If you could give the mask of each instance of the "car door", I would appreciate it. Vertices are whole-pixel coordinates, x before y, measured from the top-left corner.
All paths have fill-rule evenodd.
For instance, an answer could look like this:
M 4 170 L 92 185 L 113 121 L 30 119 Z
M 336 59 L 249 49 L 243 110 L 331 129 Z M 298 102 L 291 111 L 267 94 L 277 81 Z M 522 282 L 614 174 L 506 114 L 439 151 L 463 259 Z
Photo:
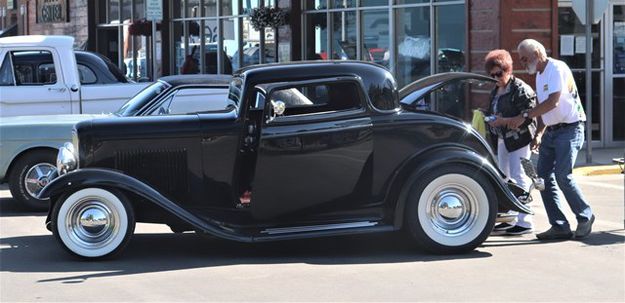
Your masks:
M 283 85 L 269 89 L 265 104 L 265 117 L 261 127 L 254 178 L 252 182 L 251 205 L 251 214 L 258 219 L 265 220 L 287 214 L 302 217 L 362 206 L 371 198 L 370 189 L 373 139 L 371 118 L 361 83 L 355 78 L 334 78 Z M 281 115 L 274 113 L 273 105 L 283 106 L 285 110 Z
M 195 183 L 191 184 L 191 191 L 195 194 L 183 202 L 189 207 L 199 209 L 221 206 L 228 207 L 233 205 L 234 197 L 234 191 L 232 183 L 238 148 L 241 126 L 236 122 L 238 113 L 238 104 L 228 98 L 228 88 L 221 86 L 207 86 L 188 85 L 178 87 L 153 105 L 148 110 L 145 114 L 153 116 L 171 116 L 196 115 L 199 120 L 198 142 L 201 155 L 194 167 L 190 168 L 198 176 Z
M 52 49 L 45 49 L 27 49 L 6 51 L 0 69 L 4 75 L 0 76 L 3 80 L 0 84 L 0 116 L 36 115 L 51 114 L 71 114 L 71 93 L 64 80 L 59 58 L 56 52 Z

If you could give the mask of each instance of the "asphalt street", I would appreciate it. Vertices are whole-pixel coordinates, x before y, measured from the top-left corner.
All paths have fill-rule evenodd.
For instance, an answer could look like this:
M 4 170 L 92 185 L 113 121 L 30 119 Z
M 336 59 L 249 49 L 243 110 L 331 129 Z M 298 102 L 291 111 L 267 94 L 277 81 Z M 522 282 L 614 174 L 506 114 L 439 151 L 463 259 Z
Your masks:
M 87 301 L 91 302 L 110 301 L 507 301 L 602 301 L 625 302 L 624 185 L 623 175 L 576 177 L 597 216 L 592 235 L 585 240 L 543 243 L 536 240 L 533 234 L 516 237 L 491 237 L 474 252 L 462 255 L 444 256 L 428 255 L 415 248 L 406 236 L 393 233 L 256 244 L 243 244 L 191 234 L 172 234 L 167 226 L 138 223 L 136 232 L 125 252 L 117 259 L 99 262 L 79 261 L 69 256 L 44 227 L 45 214 L 24 212 L 11 197 L 5 185 L 0 188 L 0 301 Z M 538 232 L 549 227 L 539 194 L 535 192 L 533 205 Z

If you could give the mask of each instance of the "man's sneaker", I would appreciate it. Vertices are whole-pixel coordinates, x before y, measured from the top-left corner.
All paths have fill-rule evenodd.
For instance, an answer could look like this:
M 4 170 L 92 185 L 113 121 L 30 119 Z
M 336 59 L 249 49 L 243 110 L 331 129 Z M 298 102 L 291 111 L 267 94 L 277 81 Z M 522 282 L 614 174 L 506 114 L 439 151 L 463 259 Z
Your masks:
M 518 226 L 515 226 L 506 230 L 505 231 L 504 235 L 509 236 L 514 236 L 526 234 L 534 232 L 533 231 L 533 229 L 531 228 L 522 227 L 517 225 Z
M 590 234 L 592 230 L 592 224 L 594 223 L 595 217 L 596 216 L 592 215 L 589 221 L 578 223 L 575 233 L 575 238 L 584 238 Z
M 496 225 L 490 235 L 493 236 L 499 236 L 505 234 L 506 230 L 510 229 L 514 227 L 515 226 L 507 223 L 501 223 Z
M 540 240 L 568 240 L 572 238 L 573 237 L 573 233 L 571 232 L 570 228 L 566 227 L 566 228 L 552 226 L 550 229 L 542 233 L 536 234 L 536 237 Z

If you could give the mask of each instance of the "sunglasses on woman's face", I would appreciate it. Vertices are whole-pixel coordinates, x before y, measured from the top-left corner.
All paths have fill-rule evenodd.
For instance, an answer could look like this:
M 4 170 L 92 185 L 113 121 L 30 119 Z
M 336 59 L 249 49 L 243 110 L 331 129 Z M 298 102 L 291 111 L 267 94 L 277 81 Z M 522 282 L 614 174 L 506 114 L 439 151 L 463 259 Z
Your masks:
M 489 75 L 493 78 L 498 78 L 502 77 L 503 73 L 503 71 L 497 71 L 499 72 L 492 73 Z

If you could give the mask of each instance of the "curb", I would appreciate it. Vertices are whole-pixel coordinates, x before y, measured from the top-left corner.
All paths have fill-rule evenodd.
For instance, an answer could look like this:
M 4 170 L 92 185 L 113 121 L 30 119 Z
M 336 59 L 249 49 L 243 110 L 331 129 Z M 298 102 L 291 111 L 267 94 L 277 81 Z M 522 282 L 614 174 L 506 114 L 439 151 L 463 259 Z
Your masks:
M 602 165 L 600 166 L 587 166 L 574 168 L 573 173 L 574 175 L 585 176 L 607 175 L 616 174 L 621 174 L 621 168 L 617 165 Z

